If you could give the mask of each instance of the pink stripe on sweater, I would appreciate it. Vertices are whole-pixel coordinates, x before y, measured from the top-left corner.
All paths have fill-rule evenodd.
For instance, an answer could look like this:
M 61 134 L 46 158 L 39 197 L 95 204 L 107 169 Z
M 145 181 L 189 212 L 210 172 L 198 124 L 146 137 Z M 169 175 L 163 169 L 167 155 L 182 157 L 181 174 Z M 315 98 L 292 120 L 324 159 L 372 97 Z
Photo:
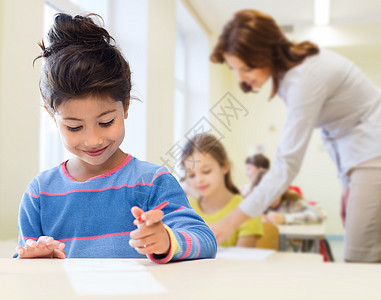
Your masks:
M 38 239 L 39 238 L 31 237 L 23 237 L 19 236 L 19 239 L 24 239 L 25 240 L 32 239 L 37 241 Z
M 198 246 L 198 252 L 196 256 L 195 257 L 196 260 L 198 258 L 200 253 L 200 247 L 201 249 L 200 244 L 200 243 L 198 239 L 194 234 L 190 233 L 194 238 L 197 242 Z
M 126 158 L 119 166 L 108 172 L 102 175 L 94 176 L 96 177 L 90 178 L 93 179 L 100 178 L 109 176 L 114 173 L 121 169 L 122 168 L 129 163 L 132 157 L 132 155 L 128 154 Z
M 41 196 L 39 195 L 35 195 L 30 192 L 27 190 L 25 192 L 34 198 L 38 198 Z
M 153 181 L 161 175 L 167 173 L 169 173 L 169 171 L 164 171 L 162 172 L 161 172 L 156 176 L 155 177 L 151 183 L 143 183 L 139 182 L 132 185 L 125 184 L 120 186 L 112 186 L 104 188 L 98 189 L 80 189 L 72 190 L 61 193 L 52 193 L 41 191 L 40 190 L 40 194 L 46 195 L 49 196 L 59 196 L 66 195 L 71 193 L 82 192 L 98 192 L 107 190 L 112 189 L 119 189 L 125 187 L 134 187 L 139 185 L 144 186 L 153 186 Z M 38 198 L 40 196 L 33 196 Z M 30 193 L 28 192 L 28 194 L 32 194 Z
M 105 177 L 109 176 L 117 171 L 122 168 L 129 163 L 133 155 L 127 154 L 127 156 L 125 160 L 118 166 L 115 168 L 104 174 L 99 175 L 91 178 L 86 181 L 88 181 L 93 179 Z M 61 164 L 61 169 L 65 176 L 69 178 L 71 181 L 79 182 L 73 178 L 68 172 L 66 166 L 66 165 L 68 161 L 66 161 Z
M 103 238 L 114 236 L 119 236 L 126 235 L 130 234 L 130 230 L 129 232 L 125 232 L 115 233 L 101 235 L 95 236 L 81 237 L 67 238 L 63 239 L 59 239 L 57 240 L 63 242 L 65 241 L 82 240 L 98 239 Z
M 192 240 L 190 236 L 186 233 L 182 231 L 179 231 L 179 233 L 180 233 L 184 236 L 187 246 L 186 250 L 184 254 L 179 260 L 182 260 L 186 258 L 189 254 L 191 250 L 192 246 Z

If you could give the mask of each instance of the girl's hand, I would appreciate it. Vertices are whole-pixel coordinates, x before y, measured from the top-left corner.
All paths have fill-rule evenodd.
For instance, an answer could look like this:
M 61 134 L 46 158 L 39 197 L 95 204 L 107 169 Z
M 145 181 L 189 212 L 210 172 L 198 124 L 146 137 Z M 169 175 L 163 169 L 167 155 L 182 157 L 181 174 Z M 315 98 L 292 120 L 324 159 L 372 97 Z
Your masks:
M 47 236 L 40 236 L 37 242 L 31 239 L 27 239 L 25 247 L 20 246 L 20 245 L 16 247 L 16 251 L 18 255 L 18 258 L 24 259 L 27 258 L 56 258 L 65 259 L 65 253 L 63 249 L 65 246 L 65 244 L 55 240 L 51 237 Z
M 163 224 L 162 219 L 164 215 L 163 211 L 159 209 L 145 212 L 140 208 L 135 206 L 131 209 L 132 215 L 136 218 L 133 223 L 139 227 L 130 233 L 130 246 L 134 248 L 138 253 L 146 255 L 151 254 L 164 255 L 168 253 L 170 246 L 170 240 L 169 235 Z M 144 222 L 138 222 L 139 216 Z
M 276 225 L 280 225 L 285 223 L 285 218 L 283 214 L 282 213 L 272 212 L 268 212 L 266 216 L 267 220 L 271 223 Z

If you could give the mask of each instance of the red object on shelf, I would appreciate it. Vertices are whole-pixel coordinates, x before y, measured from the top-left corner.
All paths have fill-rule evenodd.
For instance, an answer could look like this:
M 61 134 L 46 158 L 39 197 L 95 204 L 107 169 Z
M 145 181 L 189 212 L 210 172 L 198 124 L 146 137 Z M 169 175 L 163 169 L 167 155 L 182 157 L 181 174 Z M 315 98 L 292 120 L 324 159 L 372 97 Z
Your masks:
M 296 186 L 291 186 L 290 184 L 289 189 L 291 189 L 295 191 L 302 197 L 303 197 L 302 191 L 301 191 L 300 187 Z

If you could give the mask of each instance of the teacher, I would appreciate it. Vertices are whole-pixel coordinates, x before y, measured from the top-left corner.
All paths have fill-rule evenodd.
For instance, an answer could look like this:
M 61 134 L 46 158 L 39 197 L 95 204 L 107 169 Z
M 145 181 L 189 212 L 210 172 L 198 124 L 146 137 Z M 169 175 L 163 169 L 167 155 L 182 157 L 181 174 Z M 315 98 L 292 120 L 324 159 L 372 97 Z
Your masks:
M 211 55 L 211 61 L 215 63 L 226 63 L 235 73 L 242 89 L 245 93 L 259 90 L 271 77 L 272 81 L 271 99 L 276 95 L 284 100 L 287 107 L 286 119 L 280 143 L 271 169 L 261 182 L 246 198 L 238 208 L 212 228 L 219 244 L 226 239 L 232 231 L 250 217 L 258 216 L 263 212 L 286 190 L 298 173 L 314 128 L 319 128 L 327 151 L 336 165 L 344 189 L 347 193 L 344 250 L 345 260 L 355 262 L 381 262 L 381 93 L 352 62 L 330 51 L 322 49 L 308 41 L 297 43 L 289 41 L 271 16 L 255 10 L 243 10 L 236 13 L 231 21 L 226 24 Z

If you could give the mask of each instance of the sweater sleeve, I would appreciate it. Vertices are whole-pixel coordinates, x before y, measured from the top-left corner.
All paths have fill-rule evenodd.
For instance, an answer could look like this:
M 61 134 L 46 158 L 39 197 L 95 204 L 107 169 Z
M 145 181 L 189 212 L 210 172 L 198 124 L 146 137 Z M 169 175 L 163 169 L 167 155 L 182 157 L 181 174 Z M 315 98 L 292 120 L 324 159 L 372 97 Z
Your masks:
M 167 200 L 169 203 L 163 210 L 164 214 L 163 221 L 169 234 L 171 242 L 169 254 L 165 257 L 156 257 L 152 255 L 147 255 L 151 260 L 160 263 L 171 261 L 185 260 L 203 258 L 214 258 L 216 254 L 217 248 L 216 240 L 212 231 L 205 223 L 202 219 L 189 204 L 188 199 L 175 178 L 168 172 L 164 172 L 153 181 L 153 188 L 149 200 L 149 205 L 148 210 Z
M 299 171 L 311 136 L 326 97 L 327 92 L 323 80 L 321 76 L 317 76 L 311 68 L 300 68 L 302 69 L 291 70 L 292 74 L 287 74 L 282 84 L 283 92 L 281 96 L 285 100 L 287 107 L 287 113 L 280 143 L 278 146 L 275 159 L 270 170 L 264 177 L 260 183 L 244 200 L 240 205 L 241 210 L 248 215 L 252 217 L 258 216 L 268 208 L 274 200 L 281 196 L 296 176 Z
M 26 240 L 31 239 L 36 240 L 43 235 L 41 227 L 40 205 L 39 202 L 39 193 L 35 191 L 32 184 L 29 184 L 23 196 L 19 209 L 18 226 L 19 230 L 18 245 L 25 246 Z

